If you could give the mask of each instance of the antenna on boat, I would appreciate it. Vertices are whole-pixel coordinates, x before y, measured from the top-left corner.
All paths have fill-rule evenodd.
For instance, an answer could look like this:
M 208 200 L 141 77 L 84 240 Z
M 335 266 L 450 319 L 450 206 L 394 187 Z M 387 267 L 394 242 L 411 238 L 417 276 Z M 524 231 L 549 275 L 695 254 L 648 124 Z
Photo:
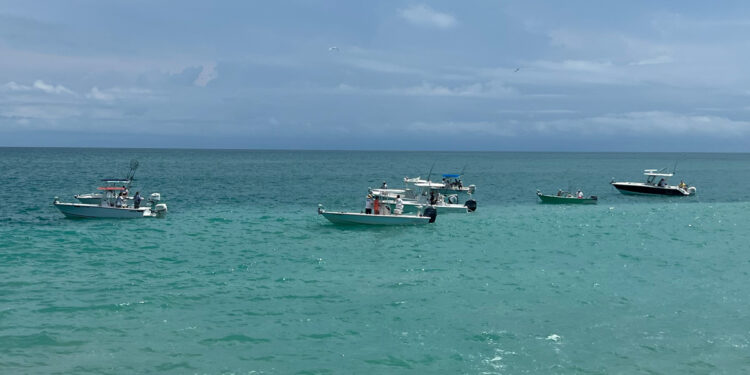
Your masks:
M 460 176 L 463 176 L 467 165 L 465 164 L 461 171 Z
M 671 173 L 676 174 L 676 169 L 678 162 L 678 160 L 675 160 L 675 165 L 674 163 L 673 172 Z

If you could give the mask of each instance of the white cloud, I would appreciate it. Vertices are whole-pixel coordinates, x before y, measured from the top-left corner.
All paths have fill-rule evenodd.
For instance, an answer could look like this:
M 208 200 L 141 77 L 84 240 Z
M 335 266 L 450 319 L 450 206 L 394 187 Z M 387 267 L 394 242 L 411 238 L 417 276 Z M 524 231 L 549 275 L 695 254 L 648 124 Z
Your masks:
M 407 74 L 423 74 L 423 72 L 416 69 L 411 68 L 399 65 L 391 62 L 387 62 L 368 58 L 350 58 L 348 59 L 342 59 L 341 62 L 348 65 L 361 69 L 384 73 Z
M 90 92 L 86 95 L 87 98 L 105 101 L 110 101 L 114 99 L 114 96 L 110 94 L 103 92 L 98 89 L 98 87 L 93 87 Z
M 86 98 L 104 101 L 110 101 L 118 99 L 137 98 L 149 97 L 152 93 L 151 90 L 139 88 L 123 88 L 115 87 L 107 89 L 100 89 L 95 86 L 86 94 Z
M 517 94 L 517 91 L 514 89 L 495 82 L 481 83 L 475 83 L 463 86 L 451 87 L 431 84 L 426 82 L 418 86 L 388 90 L 390 93 L 404 95 L 429 96 L 490 97 L 505 97 Z
M 673 61 L 672 57 L 661 55 L 663 56 L 659 56 L 645 59 L 631 63 L 630 65 L 650 65 L 665 64 L 672 63 Z
M 37 80 L 30 86 L 19 84 L 13 81 L 7 83 L 2 86 L 3 89 L 11 91 L 31 91 L 36 90 L 44 92 L 50 94 L 62 94 L 77 95 L 73 91 L 61 85 L 54 85 L 48 84 L 41 80 Z
M 445 122 L 417 122 L 410 124 L 407 129 L 422 134 L 428 133 L 430 134 L 457 135 L 470 133 L 475 134 L 481 134 L 505 137 L 509 137 L 517 135 L 517 126 L 514 124 L 502 124 L 486 121 L 467 122 L 455 121 L 449 121 Z
M 609 114 L 595 117 L 538 122 L 531 127 L 537 132 L 544 133 L 554 132 L 561 133 L 582 133 L 590 135 L 595 134 L 610 136 L 630 135 L 639 136 L 649 136 L 654 134 L 669 135 L 706 136 L 717 138 L 727 138 L 746 135 L 750 134 L 750 122 L 744 121 L 736 121 L 725 117 L 698 115 L 685 115 L 659 111 L 649 111 L 645 112 L 633 112 L 617 114 Z
M 73 91 L 61 85 L 52 85 L 48 84 L 41 80 L 36 80 L 33 85 L 33 87 L 46 93 L 55 94 L 65 94 L 76 95 Z
M 3 84 L 3 88 L 7 90 L 14 91 L 29 91 L 33 89 L 33 87 L 19 84 L 13 81 Z
M 197 77 L 193 83 L 197 86 L 201 87 L 205 87 L 208 83 L 218 77 L 218 73 L 216 70 L 216 63 L 208 63 L 203 65 L 202 70 Z
M 405 9 L 399 10 L 399 15 L 411 23 L 418 26 L 439 28 L 444 29 L 450 28 L 456 25 L 457 21 L 452 15 L 436 11 L 424 4 L 414 5 Z
M 25 119 L 54 120 L 79 116 L 81 115 L 81 111 L 70 106 L 62 105 L 20 105 L 12 108 L 0 109 L 0 117 L 5 118 L 9 118 L 22 120 Z

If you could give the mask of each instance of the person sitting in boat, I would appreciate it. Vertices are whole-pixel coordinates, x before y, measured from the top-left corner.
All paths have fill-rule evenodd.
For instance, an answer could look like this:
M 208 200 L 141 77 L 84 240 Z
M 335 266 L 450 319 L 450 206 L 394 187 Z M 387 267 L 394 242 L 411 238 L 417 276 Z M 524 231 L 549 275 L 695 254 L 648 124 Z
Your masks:
M 373 206 L 373 198 L 371 194 L 368 194 L 366 199 L 365 214 L 372 214 Z
M 681 180 L 680 184 L 679 185 L 680 188 L 685 189 L 689 186 L 685 183 L 685 182 Z
M 133 199 L 134 204 L 134 208 L 138 209 L 142 200 L 142 198 L 137 190 Z
M 577 197 L 578 199 L 582 199 L 584 196 L 581 190 L 578 190 L 577 193 Z
M 664 187 L 666 186 L 666 182 L 664 178 L 661 178 L 659 182 L 658 181 L 658 186 L 660 187 Z
M 394 213 L 397 215 L 399 215 L 403 213 L 403 208 L 404 206 L 403 201 L 400 197 L 400 195 L 397 195 L 395 208 Z
M 563 196 L 563 192 L 560 188 L 557 193 L 558 198 L 559 197 L 562 197 Z
M 381 189 L 386 189 L 388 188 L 387 185 L 386 181 L 383 181 L 382 186 L 381 184 Z
M 129 192 L 127 188 L 128 187 L 123 186 L 123 193 L 122 191 L 123 197 L 127 198 L 126 197 L 128 196 Z
M 120 208 L 122 208 L 123 204 L 123 193 L 119 193 L 116 199 L 115 206 L 115 207 Z

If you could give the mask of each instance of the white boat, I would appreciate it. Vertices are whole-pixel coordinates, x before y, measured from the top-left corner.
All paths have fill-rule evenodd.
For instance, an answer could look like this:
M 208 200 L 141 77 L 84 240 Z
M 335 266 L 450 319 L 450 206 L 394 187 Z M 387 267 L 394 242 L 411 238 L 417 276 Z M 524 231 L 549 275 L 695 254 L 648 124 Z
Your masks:
M 370 214 L 350 212 L 344 212 L 326 211 L 321 204 L 318 207 L 318 214 L 323 216 L 332 223 L 339 224 L 353 224 L 376 225 L 419 225 L 423 224 L 434 223 L 438 212 L 433 209 L 426 208 L 423 213 L 419 213 L 415 215 L 403 214 L 396 214 L 390 213 L 390 209 L 381 210 L 387 213 L 374 214 Z
M 165 217 L 167 212 L 167 205 L 163 203 L 158 203 L 161 196 L 157 193 L 152 194 L 146 206 L 136 208 L 128 205 L 117 207 L 113 204 L 112 194 L 108 193 L 106 197 L 102 200 L 100 204 L 68 203 L 59 202 L 58 198 L 55 197 L 53 204 L 57 209 L 67 217 L 72 218 L 123 218 Z
M 369 189 L 371 195 L 381 198 L 383 204 L 389 205 L 391 209 L 395 209 L 396 200 L 399 196 L 402 200 L 404 205 L 404 212 L 418 212 L 420 207 L 432 206 L 440 213 L 465 213 L 475 211 L 477 207 L 476 202 L 470 195 L 470 199 L 463 204 L 459 203 L 459 199 L 457 194 L 445 195 L 439 191 L 442 184 L 423 180 L 419 182 L 414 183 L 414 187 L 420 190 L 417 194 L 413 189 Z
M 643 174 L 647 177 L 646 182 L 615 182 L 614 179 L 610 182 L 617 190 L 623 194 L 646 195 L 690 196 L 695 194 L 697 189 L 693 186 L 690 186 L 683 182 L 676 186 L 668 184 L 668 179 L 674 175 L 673 173 L 664 173 L 655 169 L 646 169 Z M 659 181 L 655 182 L 658 177 Z
M 472 194 L 476 191 L 476 186 L 472 184 L 473 185 L 464 186 L 461 180 L 461 174 L 443 174 L 442 181 L 438 182 L 422 179 L 418 177 L 411 178 L 407 177 L 404 178 L 404 182 L 407 188 L 413 186 L 415 187 L 429 185 L 429 187 L 443 194 L 464 193 Z

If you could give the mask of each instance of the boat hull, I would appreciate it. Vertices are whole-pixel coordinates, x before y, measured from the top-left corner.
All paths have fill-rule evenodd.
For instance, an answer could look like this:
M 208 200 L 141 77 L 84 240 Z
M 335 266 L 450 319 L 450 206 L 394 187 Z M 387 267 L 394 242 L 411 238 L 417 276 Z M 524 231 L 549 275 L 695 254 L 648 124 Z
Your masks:
M 323 211 L 319 213 L 324 216 L 329 221 L 336 224 L 378 225 L 418 225 L 429 224 L 430 218 L 425 216 L 407 215 L 378 215 L 358 213 L 340 212 L 329 212 Z
M 439 214 L 454 213 L 466 213 L 470 212 L 466 206 L 458 204 L 431 205 L 421 205 L 417 203 L 404 202 L 404 213 L 418 213 L 421 207 L 425 207 L 429 206 L 435 208 Z M 392 212 L 395 211 L 395 202 L 387 202 L 382 202 L 390 206 Z
M 677 196 L 687 196 L 695 194 L 695 188 L 691 187 L 684 189 L 677 186 L 670 186 L 670 185 L 661 187 L 644 183 L 622 182 L 613 182 L 612 184 L 620 193 L 628 195 L 654 195 Z
M 55 202 L 54 205 L 62 214 L 69 218 L 106 218 L 129 219 L 148 217 L 158 217 L 157 213 L 153 212 L 149 207 L 141 207 L 137 209 L 133 208 L 126 208 L 106 207 L 97 205 L 70 203 L 65 203 Z
M 537 194 L 542 203 L 549 204 L 577 204 L 581 205 L 592 204 L 598 204 L 598 198 L 594 197 L 583 198 L 569 197 L 546 195 L 539 193 Z

